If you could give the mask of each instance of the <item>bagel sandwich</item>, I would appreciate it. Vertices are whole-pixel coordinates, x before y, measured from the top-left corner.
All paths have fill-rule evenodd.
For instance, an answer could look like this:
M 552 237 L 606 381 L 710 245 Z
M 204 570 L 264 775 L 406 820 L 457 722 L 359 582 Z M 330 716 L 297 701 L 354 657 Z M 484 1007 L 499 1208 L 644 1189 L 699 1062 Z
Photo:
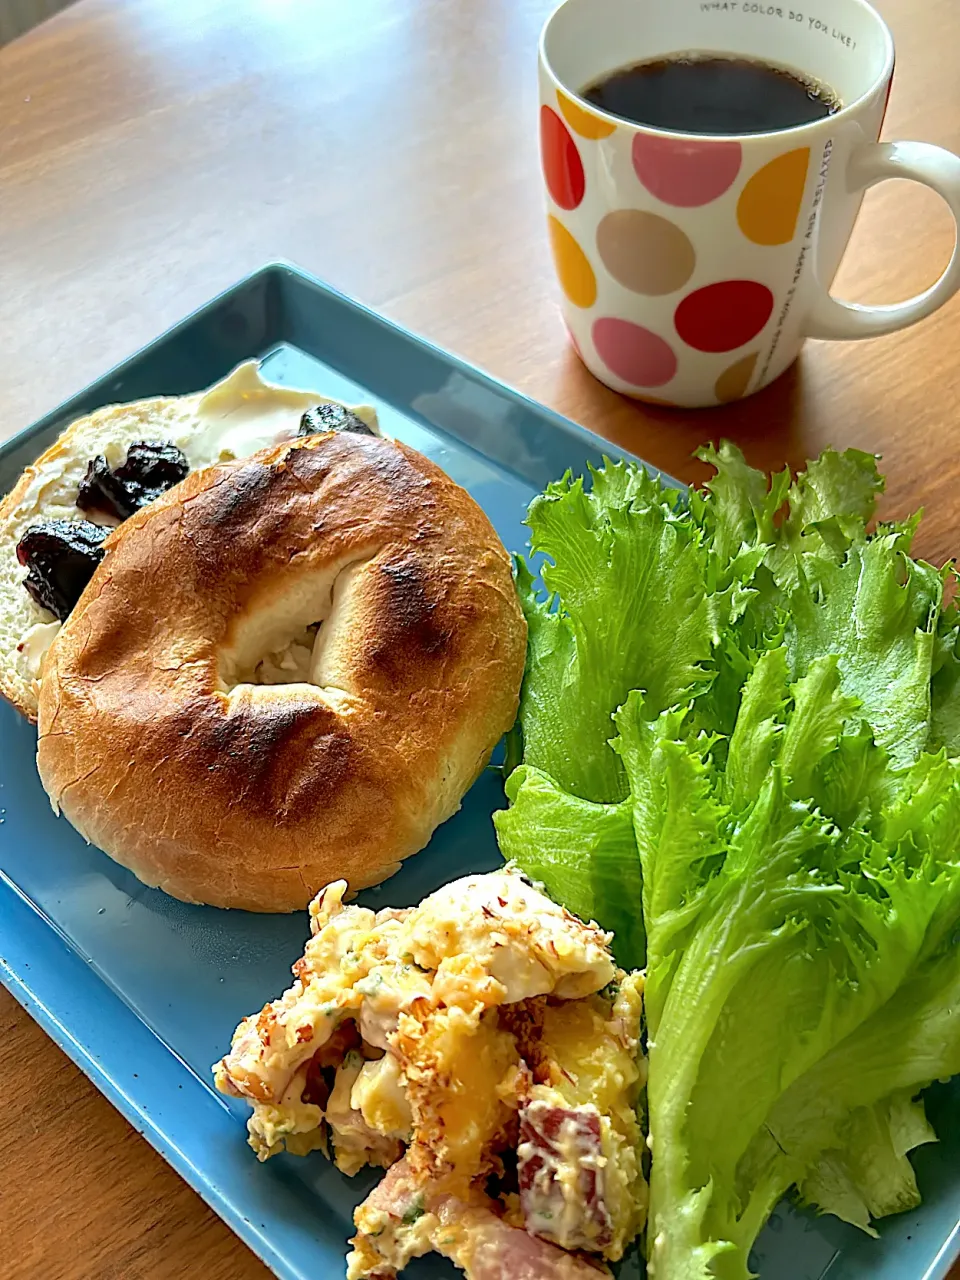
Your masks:
M 327 424 L 379 434 L 375 410 L 369 406 L 346 407 L 313 391 L 280 386 L 261 377 L 256 360 L 243 363 L 211 388 L 191 395 L 159 397 L 103 407 L 72 423 L 25 473 L 0 505 L 0 692 L 27 718 L 36 720 L 39 683 L 46 651 L 101 555 L 101 544 L 108 530 L 191 471 L 222 461 L 246 456 L 298 436 L 305 415 L 321 406 L 329 407 L 305 426 L 321 429 Z
M 329 431 L 196 471 L 120 523 L 103 542 L 103 559 L 49 646 L 38 690 L 38 768 L 52 803 L 84 836 L 144 881 L 186 901 L 263 911 L 300 910 L 326 883 L 343 878 L 353 891 L 386 879 L 453 813 L 515 717 L 526 651 L 526 627 L 517 599 L 509 556 L 477 502 L 434 463 L 402 443 L 369 434 Z

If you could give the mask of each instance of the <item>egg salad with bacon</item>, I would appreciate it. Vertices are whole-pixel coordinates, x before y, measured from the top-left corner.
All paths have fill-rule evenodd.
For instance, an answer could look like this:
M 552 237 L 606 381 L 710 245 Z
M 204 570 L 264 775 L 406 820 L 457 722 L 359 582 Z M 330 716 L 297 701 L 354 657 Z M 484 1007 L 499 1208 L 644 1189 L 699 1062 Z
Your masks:
M 637 1108 L 645 1070 L 639 1047 L 643 976 L 618 970 L 610 953 L 611 935 L 565 911 L 518 874 L 506 869 L 449 883 L 414 908 L 380 910 L 344 904 L 345 882 L 338 881 L 319 893 L 310 906 L 311 936 L 286 994 L 244 1020 L 234 1033 L 231 1050 L 213 1069 L 219 1090 L 252 1103 L 248 1140 L 261 1161 L 285 1149 L 301 1156 L 320 1148 L 349 1176 L 370 1164 L 388 1173 L 355 1212 L 356 1231 L 347 1267 L 348 1280 L 390 1280 L 415 1256 L 439 1251 L 475 1280 L 573 1280 L 606 1274 L 645 1223 L 647 1189 L 641 1166 L 642 1138 Z

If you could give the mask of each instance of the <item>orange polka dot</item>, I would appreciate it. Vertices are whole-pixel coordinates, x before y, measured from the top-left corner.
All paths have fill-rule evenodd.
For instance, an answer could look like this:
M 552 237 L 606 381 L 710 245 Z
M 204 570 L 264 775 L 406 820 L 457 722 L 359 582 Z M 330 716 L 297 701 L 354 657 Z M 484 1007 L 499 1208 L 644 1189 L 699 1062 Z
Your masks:
M 724 403 L 736 400 L 742 397 L 746 391 L 755 368 L 758 353 L 754 352 L 738 360 L 729 366 L 720 374 L 716 381 L 714 391 L 719 402 Z
M 558 90 L 557 97 L 560 110 L 570 127 L 582 137 L 597 140 L 608 136 L 615 132 L 616 126 L 613 122 L 603 119 Z
M 557 218 L 549 214 L 548 225 L 552 250 L 559 281 L 565 295 L 576 306 L 586 308 L 592 306 L 597 296 L 597 287 L 595 274 L 585 254 L 573 236 Z
M 789 243 L 793 239 L 802 202 L 809 162 L 809 148 L 801 148 L 786 153 L 767 163 L 748 180 L 739 197 L 737 207 L 737 220 L 744 235 L 754 243 L 771 246 Z

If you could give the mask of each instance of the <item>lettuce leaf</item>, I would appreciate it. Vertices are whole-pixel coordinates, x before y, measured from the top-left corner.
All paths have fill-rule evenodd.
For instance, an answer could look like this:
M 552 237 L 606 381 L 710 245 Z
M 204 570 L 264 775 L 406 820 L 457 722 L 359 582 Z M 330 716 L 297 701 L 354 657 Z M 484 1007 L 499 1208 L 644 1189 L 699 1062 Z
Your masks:
M 900 778 L 900 791 L 882 813 L 876 834 L 832 824 L 807 803 L 792 799 L 791 761 L 800 759 L 806 772 L 839 749 L 849 700 L 840 687 L 835 659 L 825 660 L 783 699 L 782 687 L 768 700 L 773 713 L 752 718 L 771 756 L 759 792 L 744 805 L 722 803 L 723 779 L 702 756 L 702 742 L 683 740 L 684 717 L 667 711 L 653 727 L 639 716 L 635 697 L 618 713 L 619 747 L 631 783 L 648 933 L 647 1013 L 649 1037 L 648 1103 L 651 1143 L 650 1258 L 658 1277 L 686 1276 L 684 1258 L 714 1258 L 717 1274 L 746 1277 L 748 1251 L 777 1198 L 808 1174 L 813 1196 L 832 1169 L 826 1152 L 850 1138 L 871 1136 L 850 1119 L 853 1108 L 878 1101 L 896 1088 L 918 1088 L 930 1079 L 885 1080 L 876 1100 L 859 1089 L 851 1099 L 825 1083 L 803 1095 L 822 1120 L 824 1091 L 845 1101 L 827 1129 L 807 1112 L 798 1128 L 801 1151 L 777 1125 L 798 1119 L 783 1099 L 791 1088 L 880 1010 L 888 1009 L 922 967 L 932 936 L 960 918 L 955 902 L 960 886 L 957 843 L 960 763 L 929 756 Z M 864 1183 L 868 1151 L 848 1160 L 850 1185 L 859 1188 L 868 1209 L 900 1201 L 892 1192 L 884 1199 Z M 762 665 L 751 679 L 767 687 L 769 664 Z M 669 785 L 679 759 L 686 786 Z M 748 712 L 759 701 L 748 690 L 742 704 Z M 770 734 L 770 719 L 778 719 L 783 732 Z
M 931 722 L 931 680 L 936 628 L 942 597 L 942 576 L 929 565 L 908 559 L 908 534 L 896 529 L 850 547 L 839 564 L 822 557 L 801 556 L 799 569 L 803 581 L 788 594 L 791 623 L 786 632 L 794 672 L 804 671 L 818 655 L 833 654 L 838 660 L 845 690 L 859 701 L 862 715 L 872 727 L 876 743 L 889 752 L 894 765 L 910 765 L 929 742 Z
M 916 1208 L 921 1201 L 914 1171 L 907 1155 L 918 1146 L 936 1141 L 936 1136 L 926 1117 L 922 1101 L 911 1096 L 910 1090 L 901 1090 L 869 1107 L 858 1107 L 851 1111 L 841 1133 L 842 1147 L 822 1152 L 800 1182 L 799 1193 L 802 1200 L 822 1212 L 828 1212 L 874 1236 L 878 1235 L 870 1220 Z
M 717 472 L 704 489 L 683 499 L 641 468 L 608 463 L 584 481 L 566 476 L 531 504 L 531 561 L 518 563 L 518 589 L 531 634 L 518 725 L 508 750 L 507 809 L 494 817 L 502 852 L 574 911 L 615 930 L 618 962 L 646 968 L 645 1009 L 649 1056 L 648 1105 L 652 1158 L 648 1256 L 658 1280 L 746 1279 L 749 1249 L 778 1199 L 792 1188 L 809 1204 L 872 1231 L 873 1218 L 914 1205 L 919 1195 L 908 1152 L 934 1137 L 917 1096 L 930 1082 L 960 1072 L 960 758 L 960 610 L 945 602 L 951 577 L 910 555 L 917 519 L 869 530 L 883 482 L 871 454 L 827 451 L 792 481 L 786 470 L 768 480 L 727 443 L 699 453 Z
M 593 474 L 593 488 L 588 494 L 581 479 L 565 477 L 532 502 L 528 517 L 532 551 L 549 557 L 540 571 L 547 598 L 539 599 L 531 573 L 521 564 L 517 583 L 529 630 L 528 659 L 520 706 L 524 761 L 548 774 L 565 790 L 588 801 L 609 802 L 624 798 L 627 789 L 619 760 L 608 744 L 613 734 L 612 715 L 633 688 L 644 689 L 651 714 L 689 698 L 703 683 L 711 645 L 711 632 L 697 531 L 688 518 L 677 516 L 664 490 L 643 472 L 618 463 Z
M 931 746 L 935 748 L 943 747 L 952 755 L 960 754 L 960 615 L 954 594 L 958 584 L 957 574 L 952 570 L 944 570 L 944 586 L 946 595 L 948 582 L 951 596 L 950 602 L 942 611 L 938 622 L 934 647 L 931 687 Z

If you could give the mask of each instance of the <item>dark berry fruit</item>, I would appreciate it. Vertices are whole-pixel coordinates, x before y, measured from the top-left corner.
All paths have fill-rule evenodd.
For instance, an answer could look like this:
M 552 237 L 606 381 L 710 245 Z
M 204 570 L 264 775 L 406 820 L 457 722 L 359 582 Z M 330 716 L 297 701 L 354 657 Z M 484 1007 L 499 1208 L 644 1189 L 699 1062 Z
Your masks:
M 104 555 L 102 544 L 110 529 L 86 521 L 56 520 L 28 527 L 17 545 L 18 561 L 29 570 L 24 586 L 35 601 L 62 621 L 68 616 Z
M 113 516 L 122 521 L 131 514 L 130 497 L 127 493 L 122 482 L 115 477 L 103 455 L 96 455 L 88 464 L 86 472 L 79 486 L 76 504 L 81 511 L 100 512 Z
M 103 455 L 91 459 L 78 491 L 77 506 L 83 511 L 99 511 L 113 516 L 122 521 L 185 478 L 189 471 L 189 465 L 183 453 L 173 444 L 162 442 L 137 442 L 129 445 L 125 462 L 112 471 Z
M 324 403 L 308 410 L 302 415 L 298 433 L 300 437 L 327 432 L 342 432 L 371 435 L 377 434 L 366 423 L 350 410 L 341 405 L 332 403 Z
M 190 470 L 186 457 L 178 447 L 168 442 L 147 442 L 139 441 L 129 446 L 124 464 L 116 470 L 115 475 L 128 484 L 139 484 L 146 491 L 151 491 L 156 496 L 183 480 Z

